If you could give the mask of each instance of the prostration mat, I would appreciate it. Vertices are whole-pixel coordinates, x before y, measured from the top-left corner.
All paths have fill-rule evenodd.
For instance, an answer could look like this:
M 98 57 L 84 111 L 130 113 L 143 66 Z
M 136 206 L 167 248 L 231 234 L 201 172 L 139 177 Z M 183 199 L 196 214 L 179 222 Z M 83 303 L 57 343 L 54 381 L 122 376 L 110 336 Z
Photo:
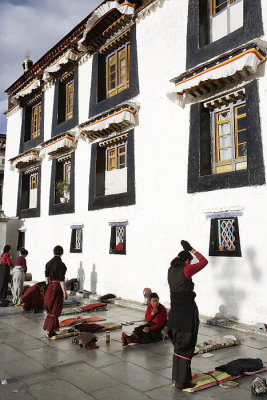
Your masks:
M 54 336 L 49 340 L 57 340 L 74 336 L 80 335 L 80 333 L 79 331 L 75 332 L 59 331 L 58 331 L 56 336 Z M 121 329 L 122 327 L 123 326 L 119 323 L 109 322 L 105 323 L 100 323 L 103 328 L 98 332 L 110 330 Z
M 230 375 L 225 372 L 213 370 L 206 373 L 197 374 L 193 375 L 191 383 L 195 386 L 191 388 L 182 389 L 184 390 L 182 391 L 190 392 L 194 392 L 218 385 L 224 382 L 241 378 L 245 376 L 255 375 L 256 374 L 267 371 L 267 367 L 265 366 L 259 370 L 252 372 L 246 372 L 242 375 L 234 376 Z

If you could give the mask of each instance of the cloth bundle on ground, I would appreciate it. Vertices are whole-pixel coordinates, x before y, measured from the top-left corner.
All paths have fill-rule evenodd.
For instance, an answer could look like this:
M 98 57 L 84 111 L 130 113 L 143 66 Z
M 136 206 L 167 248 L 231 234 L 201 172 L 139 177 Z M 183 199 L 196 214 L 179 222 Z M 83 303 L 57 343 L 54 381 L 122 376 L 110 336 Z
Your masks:
M 21 298 L 21 302 L 22 306 L 25 311 L 39 310 L 43 310 L 44 306 L 44 294 L 42 290 L 41 291 L 40 283 L 37 283 L 31 287 L 28 288 L 24 293 Z
M 109 294 L 104 295 L 99 298 L 100 301 L 106 303 L 110 303 L 110 301 L 108 300 L 113 299 L 117 297 L 113 294 L 109 293 Z
M 63 309 L 61 313 L 61 315 L 71 315 L 77 313 L 88 312 L 97 310 L 98 311 L 102 310 L 106 310 L 106 303 L 97 303 L 93 304 L 89 304 L 85 306 L 81 307 L 76 307 Z
M 195 350 L 195 354 L 199 354 L 208 352 L 213 351 L 219 349 L 225 348 L 240 344 L 240 340 L 234 336 L 232 335 L 224 335 L 226 336 L 214 338 L 212 339 L 196 345 Z
M 79 305 L 82 303 L 79 301 L 74 299 L 69 301 L 64 301 L 63 306 L 63 307 L 66 306 Z
M 68 331 L 68 330 L 57 331 L 57 333 L 56 335 L 51 337 L 50 339 L 53 340 L 57 340 L 65 338 L 79 335 L 79 331 L 76 328 L 76 325 L 75 328 L 75 329 L 70 329 L 73 331 L 69 332 Z M 121 329 L 122 325 L 118 323 L 111 322 L 105 323 L 105 322 L 101 324 L 101 329 L 99 329 L 99 332 L 101 332 L 109 330 Z
M 105 318 L 95 317 L 91 317 L 87 318 L 75 317 L 77 318 L 72 318 L 66 319 L 62 321 L 60 321 L 59 326 L 61 327 L 74 325 L 79 324 L 82 322 L 95 322 L 107 320 Z
M 74 279 L 67 280 L 66 285 L 66 289 L 68 290 L 75 291 L 73 290 L 78 290 L 79 288 L 79 283 L 77 279 L 73 278 Z
M 66 332 L 73 332 L 76 330 L 77 332 L 77 330 L 81 332 L 90 332 L 92 333 L 100 331 L 104 329 L 104 326 L 102 325 L 97 324 L 93 323 L 81 323 L 76 325 L 72 328 L 67 330 L 69 331 Z
M 224 365 L 214 368 L 218 371 L 222 371 L 234 376 L 241 375 L 246 372 L 253 372 L 261 369 L 263 366 L 262 360 L 257 358 L 258 359 L 246 358 L 240 358 L 242 359 L 237 359 L 230 362 Z
M 89 332 L 86 332 L 77 337 L 74 343 L 81 345 L 79 346 L 87 350 L 96 349 L 97 349 L 100 347 L 96 345 L 96 343 L 98 339 L 96 336 Z
M 257 374 L 262 372 L 266 372 L 267 371 L 267 367 L 263 366 L 262 368 L 256 371 L 252 372 L 244 372 L 244 374 L 235 376 L 230 375 L 225 372 L 221 371 L 212 370 L 205 373 L 197 374 L 193 375 L 191 382 L 193 387 L 183 389 L 183 391 L 188 392 L 194 392 L 218 385 L 224 382 L 226 382 L 230 380 L 235 380 L 243 377 L 244 376 L 249 376 Z
M 256 395 L 262 395 L 262 394 L 267 392 L 267 387 L 266 380 L 260 377 L 256 377 L 253 382 L 251 388 L 252 393 Z

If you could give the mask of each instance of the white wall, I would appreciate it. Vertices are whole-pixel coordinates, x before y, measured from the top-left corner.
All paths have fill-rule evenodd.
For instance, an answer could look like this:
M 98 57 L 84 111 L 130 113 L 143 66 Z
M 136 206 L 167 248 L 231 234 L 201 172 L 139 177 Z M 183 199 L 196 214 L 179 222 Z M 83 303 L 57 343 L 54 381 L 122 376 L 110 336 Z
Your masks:
M 74 278 L 81 268 L 85 276 L 84 289 L 91 290 L 90 277 L 94 266 L 97 274 L 97 294 L 112 292 L 118 296 L 139 301 L 143 300 L 143 287 L 149 287 L 158 292 L 160 299 L 164 304 L 169 305 L 169 288 L 167 282 L 167 272 L 170 262 L 181 249 L 180 240 L 187 239 L 209 259 L 209 265 L 194 277 L 198 305 L 201 313 L 212 316 L 219 312 L 247 323 L 262 322 L 266 321 L 267 298 L 265 294 L 267 276 L 266 271 L 267 257 L 264 251 L 267 234 L 266 207 L 266 186 L 238 188 L 191 194 L 187 194 L 187 176 L 190 105 L 182 109 L 168 98 L 169 80 L 186 70 L 187 5 L 182 7 L 177 0 L 167 0 L 146 17 L 137 19 L 138 64 L 140 93 L 136 100 L 141 104 L 134 133 L 135 155 L 136 205 L 88 211 L 88 200 L 91 145 L 87 139 L 79 140 L 75 154 L 75 212 L 71 214 L 48 216 L 51 169 L 51 160 L 46 156 L 42 161 L 41 218 L 24 219 L 26 241 L 25 246 L 29 251 L 27 262 L 34 279 L 43 281 L 45 264 L 52 256 L 52 248 L 59 243 L 65 249 L 63 260 L 68 267 L 67 278 Z M 229 210 L 242 209 L 244 215 L 238 218 L 242 257 L 208 257 L 210 221 L 206 216 L 207 211 Z M 79 65 L 79 123 L 88 120 L 92 57 Z M 126 255 L 109 254 L 110 228 L 109 222 L 128 221 L 126 232 Z M 267 160 L 267 116 L 264 106 L 267 102 L 267 85 L 264 66 L 259 76 L 260 108 L 264 159 Z M 21 112 L 9 117 L 6 160 L 18 154 Z M 16 215 L 17 187 L 17 174 L 8 170 L 4 199 L 4 211 L 9 215 Z M 70 225 L 83 225 L 83 252 L 77 254 L 69 253 L 71 234 Z M 53 96 L 52 91 L 46 94 L 45 113 L 52 113 Z M 51 136 L 51 115 L 45 118 L 45 140 Z M 264 4 L 263 11 L 266 17 L 267 8 Z
M 127 167 L 126 167 L 122 169 L 116 169 L 109 171 L 105 170 L 105 195 L 127 192 Z

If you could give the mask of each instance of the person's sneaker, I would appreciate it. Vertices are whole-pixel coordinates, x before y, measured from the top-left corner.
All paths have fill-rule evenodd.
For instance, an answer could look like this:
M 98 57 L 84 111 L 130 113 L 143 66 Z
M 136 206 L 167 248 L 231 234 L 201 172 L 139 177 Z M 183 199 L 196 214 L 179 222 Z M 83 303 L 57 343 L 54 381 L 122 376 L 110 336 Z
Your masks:
M 122 332 L 121 341 L 122 339 L 122 346 L 127 346 L 128 345 L 127 341 L 127 337 L 128 337 L 126 333 L 124 332 Z

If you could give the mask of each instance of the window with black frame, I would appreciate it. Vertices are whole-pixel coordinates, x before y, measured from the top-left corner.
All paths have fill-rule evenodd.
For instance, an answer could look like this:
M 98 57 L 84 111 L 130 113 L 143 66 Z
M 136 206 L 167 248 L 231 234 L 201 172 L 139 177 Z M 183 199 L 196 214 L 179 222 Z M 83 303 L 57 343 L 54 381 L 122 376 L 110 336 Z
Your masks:
M 83 226 L 77 225 L 79 226 L 71 226 L 71 235 L 70 252 L 73 253 L 80 253 L 82 252 L 83 236 Z
M 111 225 L 110 248 L 109 253 L 112 254 L 121 254 L 125 255 L 126 253 L 126 225 L 124 224 L 115 223 Z
M 216 218 L 212 218 L 211 221 L 210 239 L 209 254 L 210 256 L 214 256 L 241 257 L 241 251 L 239 235 L 238 218 L 236 217 L 226 216 L 228 217 Z

